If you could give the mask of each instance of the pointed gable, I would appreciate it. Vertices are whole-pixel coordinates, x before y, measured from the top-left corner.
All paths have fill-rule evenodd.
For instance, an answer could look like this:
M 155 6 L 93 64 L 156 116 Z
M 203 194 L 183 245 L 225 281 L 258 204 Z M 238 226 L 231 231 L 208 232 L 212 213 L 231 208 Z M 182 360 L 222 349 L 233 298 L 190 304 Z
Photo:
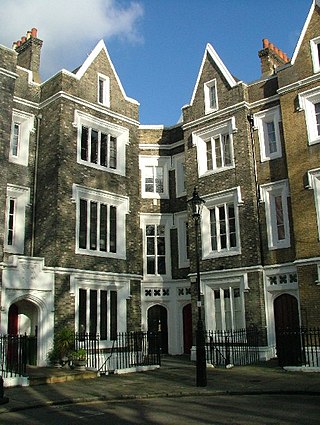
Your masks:
M 193 121 L 208 116 L 229 106 L 235 101 L 233 89 L 240 84 L 231 74 L 211 44 L 208 43 L 205 50 L 195 84 L 190 102 L 190 104 L 183 107 L 183 122 Z
M 190 105 L 192 105 L 198 88 L 206 61 L 208 56 L 209 56 L 216 65 L 225 79 L 228 84 L 229 84 L 230 88 L 234 87 L 237 83 L 234 78 L 228 70 L 219 56 L 213 47 L 210 43 L 208 43 L 205 50 L 196 82 L 193 93 L 191 98 Z
M 312 4 L 306 19 L 291 60 L 291 64 L 295 69 L 294 75 L 301 79 L 306 78 L 320 71 L 320 0 L 313 0 Z
M 77 70 L 75 74 L 78 79 L 81 79 L 88 70 L 92 65 L 97 58 L 102 52 L 106 55 L 107 61 L 108 61 L 113 74 L 119 88 L 125 100 L 134 103 L 138 105 L 140 103 L 135 100 L 129 97 L 126 94 L 119 77 L 112 62 L 105 44 L 103 40 L 100 40 L 84 62 Z

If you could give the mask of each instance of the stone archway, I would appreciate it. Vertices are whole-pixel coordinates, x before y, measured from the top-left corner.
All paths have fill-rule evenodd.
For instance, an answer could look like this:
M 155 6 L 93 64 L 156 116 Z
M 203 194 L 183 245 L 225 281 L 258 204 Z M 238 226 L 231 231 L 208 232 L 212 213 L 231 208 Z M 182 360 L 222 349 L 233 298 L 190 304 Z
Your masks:
M 37 305 L 30 301 L 25 299 L 19 299 L 10 306 L 8 313 L 8 334 L 13 335 L 27 335 L 27 344 L 26 349 L 27 363 L 31 365 L 37 365 L 38 353 L 38 344 L 37 340 L 39 324 L 39 309 Z

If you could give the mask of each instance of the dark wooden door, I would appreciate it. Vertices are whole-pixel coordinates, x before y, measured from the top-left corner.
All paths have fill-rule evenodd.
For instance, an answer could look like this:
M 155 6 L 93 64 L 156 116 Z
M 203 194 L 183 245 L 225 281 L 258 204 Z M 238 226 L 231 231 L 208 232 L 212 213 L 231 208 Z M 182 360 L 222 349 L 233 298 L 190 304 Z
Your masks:
M 275 299 L 274 304 L 275 327 L 276 333 L 276 348 L 280 366 L 292 366 L 301 365 L 303 360 L 303 355 L 301 345 L 299 326 L 299 316 L 298 301 L 294 296 L 287 294 L 283 294 Z
M 190 354 L 191 349 L 192 345 L 192 316 L 191 303 L 184 306 L 183 311 L 183 328 L 184 348 L 184 353 L 186 354 Z
M 148 332 L 160 332 L 160 336 L 161 352 L 163 354 L 168 354 L 168 335 L 167 316 L 167 312 L 166 308 L 160 305 L 155 305 L 150 307 L 148 311 Z

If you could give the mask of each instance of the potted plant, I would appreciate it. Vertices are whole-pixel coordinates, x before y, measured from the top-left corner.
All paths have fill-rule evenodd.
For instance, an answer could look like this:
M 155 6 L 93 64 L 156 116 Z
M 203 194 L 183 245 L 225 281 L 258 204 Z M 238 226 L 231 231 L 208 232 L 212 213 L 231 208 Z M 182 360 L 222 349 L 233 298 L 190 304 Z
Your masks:
M 72 363 L 76 369 L 83 370 L 84 370 L 86 365 L 87 359 L 87 352 L 85 349 L 81 348 L 72 353 L 71 357 L 72 361 Z
M 60 359 L 60 355 L 58 351 L 54 346 L 48 353 L 47 357 L 50 364 L 53 366 L 58 368 L 61 367 Z
M 49 361 L 53 364 L 58 361 L 63 365 L 65 365 L 68 363 L 70 355 L 74 348 L 75 337 L 72 329 L 68 327 L 64 327 L 55 334 L 53 347 L 48 354 Z

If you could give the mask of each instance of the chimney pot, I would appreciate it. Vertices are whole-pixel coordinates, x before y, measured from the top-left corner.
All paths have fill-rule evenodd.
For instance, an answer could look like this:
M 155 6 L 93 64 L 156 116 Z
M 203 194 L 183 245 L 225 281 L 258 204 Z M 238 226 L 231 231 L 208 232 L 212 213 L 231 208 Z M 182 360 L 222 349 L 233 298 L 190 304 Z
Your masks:
M 28 41 L 31 37 L 31 31 L 27 31 L 27 39 Z
M 266 48 L 268 48 L 269 44 L 269 40 L 265 38 L 261 41 L 263 41 L 263 46 L 264 50 Z
M 18 48 L 19 46 L 20 48 L 21 42 L 21 40 L 18 40 L 16 43 Z
M 24 35 L 22 38 L 21 36 L 21 43 L 25 43 L 27 39 L 26 38 Z
M 269 46 L 270 50 L 274 50 L 274 44 L 273 43 L 269 43 Z
M 31 35 L 33 38 L 37 38 L 37 28 L 32 28 L 31 31 Z

